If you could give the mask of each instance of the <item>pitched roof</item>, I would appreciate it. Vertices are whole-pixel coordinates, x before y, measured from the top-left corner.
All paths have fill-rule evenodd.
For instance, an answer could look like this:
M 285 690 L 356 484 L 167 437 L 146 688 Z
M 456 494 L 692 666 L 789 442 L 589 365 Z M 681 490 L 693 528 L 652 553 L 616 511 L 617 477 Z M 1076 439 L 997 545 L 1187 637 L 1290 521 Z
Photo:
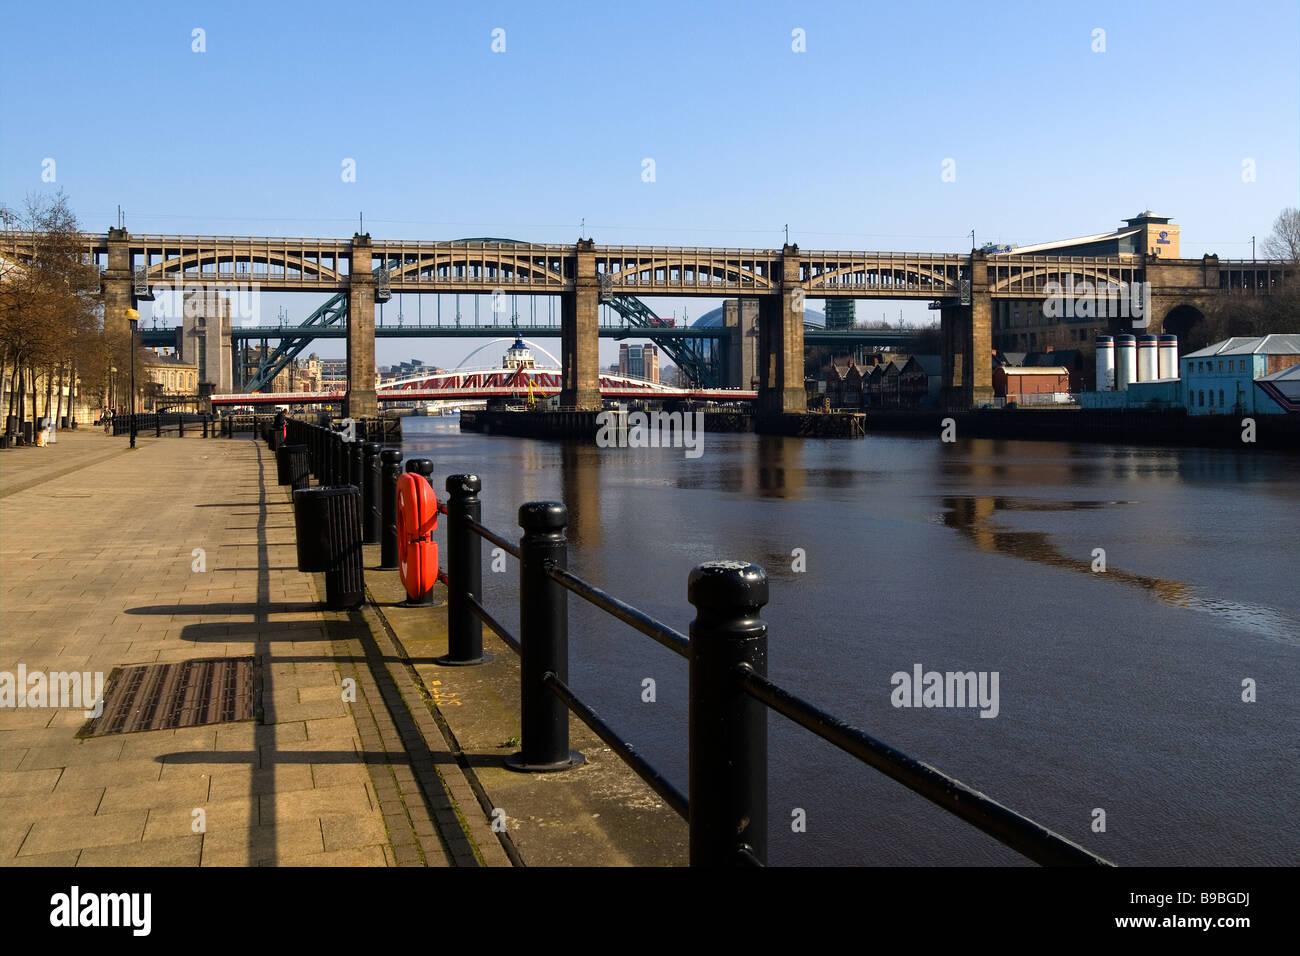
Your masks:
M 1023 366 L 1019 367 L 1004 368 L 1003 371 L 1011 375 L 1060 375 L 1069 376 L 1069 370 L 1062 366 Z
M 1182 358 L 1201 358 L 1224 355 L 1269 354 L 1300 354 L 1300 334 L 1292 333 L 1275 333 L 1257 337 L 1239 336 L 1230 338 L 1182 356 Z

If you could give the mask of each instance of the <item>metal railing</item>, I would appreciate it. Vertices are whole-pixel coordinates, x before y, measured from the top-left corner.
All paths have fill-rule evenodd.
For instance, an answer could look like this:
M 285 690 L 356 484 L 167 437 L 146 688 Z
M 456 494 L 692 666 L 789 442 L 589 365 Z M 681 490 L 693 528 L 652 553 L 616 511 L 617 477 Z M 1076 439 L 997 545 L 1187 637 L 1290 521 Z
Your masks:
M 221 433 L 221 421 L 210 413 L 170 413 L 166 412 L 134 413 L 127 412 L 114 415 L 110 422 L 111 435 L 118 436 L 134 434 L 138 436 L 167 437 L 185 437 L 187 433 L 192 437 L 216 437 Z
M 560 502 L 528 502 L 517 512 L 522 534 L 517 545 L 481 523 L 480 478 L 462 473 L 446 478 L 447 570 L 440 577 L 448 587 L 448 651 L 441 663 L 465 665 L 490 662 L 481 647 L 484 624 L 521 656 L 521 750 L 505 761 L 512 770 L 556 773 L 582 764 L 583 756 L 570 749 L 568 713 L 572 712 L 688 823 L 691 865 L 765 865 L 767 856 L 767 710 L 773 710 L 1034 861 L 1046 865 L 1110 866 L 1106 860 L 949 776 L 846 723 L 766 678 L 767 628 L 759 613 L 768 600 L 767 576 L 761 566 L 726 560 L 699 565 L 689 574 L 688 599 L 697 612 L 688 637 L 567 570 L 567 508 Z M 689 661 L 689 794 L 683 794 L 629 742 L 568 686 L 568 594 L 577 596 Z M 519 561 L 519 635 L 512 634 L 483 604 L 481 541 L 485 540 Z

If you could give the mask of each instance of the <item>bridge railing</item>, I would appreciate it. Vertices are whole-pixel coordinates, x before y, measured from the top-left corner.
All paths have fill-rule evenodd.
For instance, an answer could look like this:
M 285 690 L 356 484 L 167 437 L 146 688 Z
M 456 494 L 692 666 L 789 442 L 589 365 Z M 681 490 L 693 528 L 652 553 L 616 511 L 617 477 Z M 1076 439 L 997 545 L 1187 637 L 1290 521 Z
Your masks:
M 525 503 L 517 512 L 522 534 L 517 543 L 481 523 L 480 478 L 462 473 L 446 478 L 448 500 L 438 509 L 447 515 L 448 565 L 439 575 L 448 587 L 448 654 L 439 660 L 446 664 L 486 664 L 492 659 L 481 650 L 484 625 L 521 657 L 521 750 L 506 760 L 512 770 L 555 773 L 581 764 L 583 756 L 570 750 L 568 711 L 590 728 L 688 824 L 691 865 L 765 865 L 767 857 L 767 710 L 773 710 L 1032 860 L 1045 865 L 1109 866 L 1108 861 L 951 777 L 848 724 L 767 678 L 767 626 L 759 616 L 768 599 L 767 577 L 761 566 L 723 560 L 697 565 L 688 578 L 688 598 L 697 611 L 687 636 L 567 570 L 566 506 L 555 501 Z M 689 793 L 683 793 L 632 744 L 568 685 L 568 603 L 570 593 L 689 661 Z M 519 562 L 519 634 L 514 634 L 484 605 L 481 541 L 486 540 Z

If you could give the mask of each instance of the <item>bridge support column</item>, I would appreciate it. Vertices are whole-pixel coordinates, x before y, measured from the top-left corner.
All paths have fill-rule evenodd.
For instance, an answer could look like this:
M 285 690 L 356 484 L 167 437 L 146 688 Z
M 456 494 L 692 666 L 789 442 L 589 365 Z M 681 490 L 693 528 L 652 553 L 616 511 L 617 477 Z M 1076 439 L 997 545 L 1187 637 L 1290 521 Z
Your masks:
M 944 405 L 950 409 L 967 409 L 990 401 L 993 396 L 992 381 L 992 302 L 988 282 L 986 254 L 977 252 L 972 254 L 970 270 L 970 305 L 952 304 L 943 306 L 941 313 L 941 338 Z
M 797 245 L 783 246 L 781 293 L 761 296 L 759 302 L 759 411 L 766 415 L 803 413 L 807 410 L 804 383 L 804 291 L 800 283 Z
M 598 321 L 599 291 L 595 265 L 594 242 L 588 239 L 578 241 L 574 292 L 561 295 L 561 357 L 563 366 L 560 404 L 584 410 L 600 410 Z
M 345 417 L 362 418 L 374 418 L 378 416 L 375 346 L 375 288 L 370 235 L 355 234 L 351 245 L 347 347 L 348 392 L 343 411 Z
M 120 228 L 109 228 L 108 233 L 108 262 L 103 278 L 103 298 L 105 331 L 111 336 L 127 336 L 129 330 L 125 311 L 134 307 L 134 302 L 128 232 Z

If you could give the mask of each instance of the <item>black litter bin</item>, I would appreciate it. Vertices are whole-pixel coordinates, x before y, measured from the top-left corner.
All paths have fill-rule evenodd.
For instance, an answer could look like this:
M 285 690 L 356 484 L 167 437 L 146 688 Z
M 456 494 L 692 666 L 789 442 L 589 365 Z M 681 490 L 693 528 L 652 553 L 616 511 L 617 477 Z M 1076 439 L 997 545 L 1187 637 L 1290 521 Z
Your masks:
M 293 446 L 285 444 L 279 447 L 276 451 L 277 473 L 277 483 L 280 485 L 292 485 L 292 476 L 290 450 Z
M 310 456 L 308 447 L 303 444 L 288 444 L 282 447 L 289 453 L 289 482 L 294 490 L 310 488 Z
M 355 608 L 364 601 L 364 581 L 359 490 L 353 485 L 301 489 L 293 492 L 299 570 L 305 572 L 325 572 L 326 606 L 332 609 Z

